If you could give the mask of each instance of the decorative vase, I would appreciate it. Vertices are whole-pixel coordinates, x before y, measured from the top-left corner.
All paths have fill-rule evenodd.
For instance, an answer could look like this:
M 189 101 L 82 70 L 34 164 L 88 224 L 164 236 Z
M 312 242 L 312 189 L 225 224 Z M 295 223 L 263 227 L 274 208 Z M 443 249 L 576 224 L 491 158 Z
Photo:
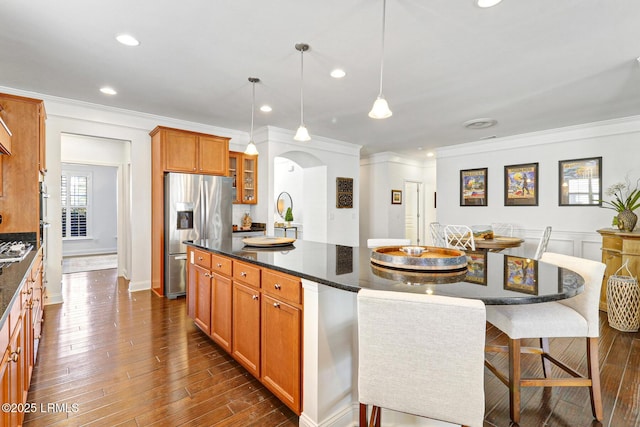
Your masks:
M 618 213 L 617 217 L 618 221 L 618 227 L 620 230 L 628 232 L 633 231 L 637 222 L 638 217 L 633 211 L 626 209 Z

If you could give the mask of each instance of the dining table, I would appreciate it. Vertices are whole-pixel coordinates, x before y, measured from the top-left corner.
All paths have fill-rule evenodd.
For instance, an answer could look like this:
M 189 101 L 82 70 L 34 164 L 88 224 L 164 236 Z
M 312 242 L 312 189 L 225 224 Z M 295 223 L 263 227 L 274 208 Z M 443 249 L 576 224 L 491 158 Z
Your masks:
M 493 252 L 499 252 L 507 249 L 520 247 L 524 243 L 524 239 L 516 237 L 494 235 L 493 238 L 475 238 L 474 240 L 476 249 L 485 250 Z

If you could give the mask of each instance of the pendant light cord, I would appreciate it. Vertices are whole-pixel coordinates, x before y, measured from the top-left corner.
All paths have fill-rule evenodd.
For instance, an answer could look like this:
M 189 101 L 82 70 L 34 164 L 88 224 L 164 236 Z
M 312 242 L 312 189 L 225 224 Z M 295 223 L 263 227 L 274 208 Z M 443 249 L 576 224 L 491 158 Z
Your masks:
M 253 142 L 253 138 L 254 120 L 255 100 L 255 82 L 256 81 L 252 82 L 252 102 L 251 119 L 250 138 L 249 142 Z
M 303 80 L 303 73 L 304 65 L 303 61 L 304 49 L 300 49 L 301 55 L 301 74 L 300 72 L 301 78 L 300 96 L 300 100 L 301 108 L 300 107 L 301 114 L 301 126 L 304 125 L 303 112 L 303 85 L 304 87 Z
M 385 32 L 386 10 L 386 0 L 383 0 L 382 28 L 381 47 L 381 54 L 380 77 L 380 84 L 379 97 L 381 97 L 383 93 L 383 78 L 384 62 L 385 40 Z

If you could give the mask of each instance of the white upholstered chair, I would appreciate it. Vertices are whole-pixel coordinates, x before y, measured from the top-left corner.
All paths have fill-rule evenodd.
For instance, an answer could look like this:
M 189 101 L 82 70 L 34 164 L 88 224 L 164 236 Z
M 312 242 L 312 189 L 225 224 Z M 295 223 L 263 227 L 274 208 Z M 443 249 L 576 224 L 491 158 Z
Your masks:
M 547 226 L 543 232 L 543 233 L 539 241 L 536 251 L 534 255 L 534 259 L 539 260 L 547 249 L 548 244 L 552 229 L 552 227 L 551 226 Z
M 380 425 L 381 408 L 469 426 L 482 426 L 484 415 L 484 351 L 486 328 L 485 304 L 479 300 L 457 298 L 411 293 L 362 289 L 357 296 L 359 365 L 358 374 L 358 388 L 360 407 L 360 427 L 367 426 L 367 406 L 372 404 L 371 425 Z
M 373 238 L 367 240 L 367 248 L 373 248 L 383 246 L 405 246 L 410 245 L 410 239 L 392 238 Z
M 497 305 L 487 306 L 487 321 L 503 332 L 508 336 L 508 348 L 488 345 L 486 351 L 507 351 L 509 355 L 509 374 L 508 378 L 496 369 L 490 362 L 486 362 L 488 368 L 509 388 L 510 400 L 510 413 L 512 422 L 520 423 L 521 387 L 580 386 L 589 387 L 593 414 L 596 420 L 601 421 L 603 416 L 598 355 L 599 317 L 598 313 L 600 292 L 605 268 L 604 263 L 555 253 L 547 252 L 542 255 L 541 261 L 549 263 L 575 271 L 584 278 L 585 283 L 583 292 L 574 297 L 563 300 L 536 304 L 514 305 Z M 549 355 L 549 338 L 586 337 L 586 351 L 587 373 L 586 378 L 570 367 Z M 542 356 L 544 378 L 523 378 L 520 363 L 522 353 L 530 353 Z M 551 361 L 572 377 L 548 378 L 551 373 Z M 521 347 L 521 340 L 527 338 L 540 338 L 540 347 Z
M 463 250 L 475 250 L 475 241 L 472 229 L 468 226 L 464 225 L 446 225 L 444 228 L 444 234 L 446 247 Z
M 444 235 L 444 226 L 438 222 L 433 222 L 429 224 L 429 228 L 431 240 L 431 245 L 438 247 L 446 247 Z

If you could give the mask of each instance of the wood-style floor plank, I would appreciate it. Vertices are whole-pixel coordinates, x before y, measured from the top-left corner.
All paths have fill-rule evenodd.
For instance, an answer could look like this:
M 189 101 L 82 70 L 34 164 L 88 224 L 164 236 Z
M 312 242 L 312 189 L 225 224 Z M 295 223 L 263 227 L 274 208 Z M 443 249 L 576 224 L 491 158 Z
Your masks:
M 63 275 L 64 304 L 45 307 L 46 320 L 28 399 L 37 405 L 58 404 L 77 404 L 77 410 L 35 412 L 25 416 L 25 426 L 207 426 L 228 427 L 263 426 L 284 427 L 298 425 L 298 418 L 243 368 L 199 330 L 187 316 L 184 299 L 172 300 L 157 297 L 148 291 L 129 293 L 125 282 L 115 276 L 117 270 L 103 270 Z M 595 427 L 640 427 L 640 333 L 624 333 L 609 327 L 605 313 L 601 313 L 601 334 L 599 347 L 604 413 L 604 422 L 596 423 L 592 417 L 587 388 L 525 388 L 522 392 L 522 426 Z M 485 379 L 486 427 L 510 427 L 507 387 L 486 369 Z M 580 372 L 586 372 L 586 349 L 584 339 L 551 339 L 550 344 L 552 353 Z M 542 367 L 537 356 L 523 355 L 523 375 L 540 375 Z M 508 372 L 507 354 L 495 353 L 486 355 L 501 371 Z M 506 345 L 506 336 L 488 324 L 487 342 Z

